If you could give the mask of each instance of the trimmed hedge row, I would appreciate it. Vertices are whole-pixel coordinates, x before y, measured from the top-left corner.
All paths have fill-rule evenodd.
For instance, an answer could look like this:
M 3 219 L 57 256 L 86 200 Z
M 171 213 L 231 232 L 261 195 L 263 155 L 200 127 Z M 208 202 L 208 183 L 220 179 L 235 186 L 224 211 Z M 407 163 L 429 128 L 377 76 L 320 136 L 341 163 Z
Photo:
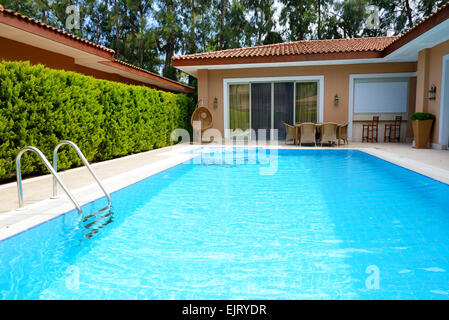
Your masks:
M 15 176 L 15 167 L 14 160 L 19 150 L 24 146 L 31 145 L 41 149 L 51 163 L 53 149 L 60 140 L 67 139 L 76 143 L 89 161 L 100 161 L 171 145 L 170 134 L 175 128 L 190 129 L 190 115 L 194 108 L 193 99 L 183 94 L 174 94 L 140 86 L 136 86 L 102 80 L 72 72 L 50 69 L 40 65 L 31 65 L 27 62 L 4 62 L 0 62 L 0 181 Z M 49 172 L 33 153 L 28 152 L 22 158 L 22 174 L 40 174 Z M 58 169 L 62 170 L 83 164 L 69 147 L 62 147 L 58 154 Z

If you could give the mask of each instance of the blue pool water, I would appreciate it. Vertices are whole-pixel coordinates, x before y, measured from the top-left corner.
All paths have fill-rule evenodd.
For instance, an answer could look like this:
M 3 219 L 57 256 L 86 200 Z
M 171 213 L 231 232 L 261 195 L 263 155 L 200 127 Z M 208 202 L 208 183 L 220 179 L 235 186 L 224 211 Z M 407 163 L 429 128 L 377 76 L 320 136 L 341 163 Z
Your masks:
M 95 235 L 85 228 L 75 210 L 0 243 L 0 298 L 5 299 L 448 299 L 449 292 L 449 186 L 361 152 L 349 150 L 278 150 L 269 155 L 278 162 L 267 163 L 262 156 L 270 151 L 253 149 L 245 152 L 218 149 L 215 153 L 204 153 L 202 159 L 198 158 L 169 169 L 112 194 L 113 216 Z M 84 212 L 91 212 L 105 205 L 105 199 L 84 206 Z M 228 159 L 220 165 L 220 157 Z

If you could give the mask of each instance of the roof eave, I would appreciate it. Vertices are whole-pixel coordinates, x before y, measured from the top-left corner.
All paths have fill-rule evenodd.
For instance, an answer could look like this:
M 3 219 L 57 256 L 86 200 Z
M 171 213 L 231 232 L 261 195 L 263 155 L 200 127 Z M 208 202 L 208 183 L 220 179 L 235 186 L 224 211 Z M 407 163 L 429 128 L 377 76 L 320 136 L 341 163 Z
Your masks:
M 146 78 L 156 82 L 154 86 L 173 91 L 178 92 L 187 93 L 191 93 L 196 92 L 194 88 L 180 83 L 175 81 L 155 74 L 140 68 L 130 66 L 130 65 L 119 60 L 115 60 L 111 61 L 104 61 L 100 63 L 110 66 L 120 70 L 135 74 Z M 161 86 L 162 83 L 165 86 Z
M 343 52 L 323 53 L 319 53 L 295 55 L 269 56 L 243 57 L 210 58 L 198 59 L 173 59 L 172 63 L 174 67 L 191 66 L 210 66 L 215 65 L 238 64 L 276 63 L 289 62 L 314 61 L 339 60 L 364 59 L 382 58 L 383 56 L 382 51 L 361 51 L 357 52 Z
M 5 10 L 0 11 L 0 23 L 2 23 L 10 26 L 36 35 L 65 45 L 73 48 L 87 52 L 106 59 L 113 59 L 115 53 L 114 50 L 105 48 L 85 42 L 77 40 L 67 35 L 46 27 L 38 25 L 38 24 L 21 19 Z

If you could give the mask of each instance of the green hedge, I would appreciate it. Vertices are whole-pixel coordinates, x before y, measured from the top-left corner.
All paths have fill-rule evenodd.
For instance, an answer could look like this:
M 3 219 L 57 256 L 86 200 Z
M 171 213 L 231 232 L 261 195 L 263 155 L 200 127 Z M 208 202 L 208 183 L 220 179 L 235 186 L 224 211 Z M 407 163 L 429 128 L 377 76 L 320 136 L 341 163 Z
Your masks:
M 171 145 L 170 136 L 171 131 L 176 128 L 190 129 L 190 115 L 194 108 L 193 99 L 183 94 L 175 94 L 139 86 L 128 85 L 94 78 L 76 73 L 50 69 L 40 65 L 31 65 L 27 62 L 4 62 L 0 62 L 0 181 L 15 176 L 15 167 L 14 160 L 19 150 L 24 146 L 31 145 L 41 149 L 51 163 L 53 149 L 60 140 L 67 139 L 76 143 L 89 161 L 100 161 Z M 22 174 L 41 174 L 49 171 L 31 153 L 26 153 L 22 158 Z M 62 170 L 83 164 L 69 147 L 62 147 L 58 154 L 58 168 Z

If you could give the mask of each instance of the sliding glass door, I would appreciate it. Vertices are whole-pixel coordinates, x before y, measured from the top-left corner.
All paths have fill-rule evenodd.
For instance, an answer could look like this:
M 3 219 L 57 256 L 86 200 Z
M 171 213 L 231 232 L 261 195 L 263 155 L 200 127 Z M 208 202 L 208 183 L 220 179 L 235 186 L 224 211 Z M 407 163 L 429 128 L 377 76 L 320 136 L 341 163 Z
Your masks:
M 310 122 L 317 123 L 318 121 L 318 82 L 297 82 L 296 85 L 295 118 L 296 123 Z
M 229 127 L 232 131 L 231 136 L 242 136 L 249 137 L 250 128 L 256 135 L 250 138 L 270 138 L 270 129 L 278 129 L 278 139 L 284 139 L 286 134 L 285 131 L 284 123 L 291 125 L 295 123 L 311 122 L 316 123 L 319 121 L 319 101 L 318 97 L 319 89 L 319 80 L 314 80 L 310 81 L 279 81 L 261 82 L 235 83 L 229 84 L 228 88 L 229 92 Z M 260 128 L 266 130 L 266 136 L 262 137 L 258 136 Z
M 278 130 L 278 139 L 285 139 L 286 135 L 285 129 L 284 122 L 290 125 L 293 125 L 293 113 L 294 91 L 294 82 L 282 82 L 280 83 L 274 83 L 274 102 L 273 106 L 274 110 L 274 119 L 273 128 Z
M 272 105 L 271 98 L 271 83 L 251 83 L 251 127 L 255 132 L 257 139 L 269 139 L 269 132 L 272 127 L 271 118 L 271 109 Z M 258 131 L 261 129 L 265 129 L 266 134 L 265 137 L 258 135 L 262 133 Z
M 233 84 L 229 86 L 229 103 L 230 129 L 234 131 L 234 136 L 243 135 L 247 135 L 250 128 L 250 84 Z M 243 132 L 238 132 L 240 130 Z

